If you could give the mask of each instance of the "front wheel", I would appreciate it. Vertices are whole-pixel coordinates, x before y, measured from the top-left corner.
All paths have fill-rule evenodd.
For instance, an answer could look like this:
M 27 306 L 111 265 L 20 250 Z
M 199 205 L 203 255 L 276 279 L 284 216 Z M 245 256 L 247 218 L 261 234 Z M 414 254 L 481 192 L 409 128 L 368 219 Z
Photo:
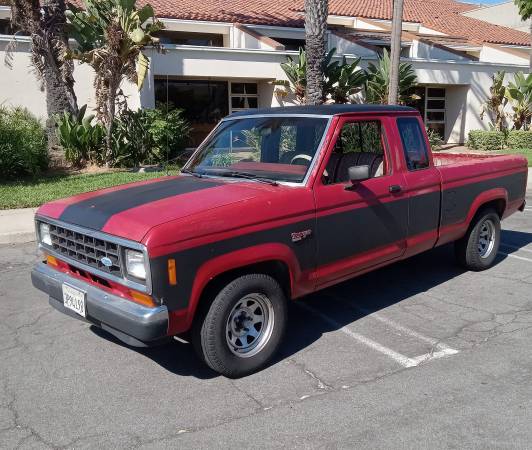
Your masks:
M 245 376 L 262 368 L 271 360 L 279 346 L 284 333 L 287 317 L 287 308 L 285 295 L 277 281 L 269 276 L 261 274 L 251 274 L 242 276 L 232 281 L 218 293 L 209 308 L 203 320 L 196 326 L 196 350 L 209 367 L 221 374 L 231 378 Z
M 458 262 L 469 270 L 480 271 L 487 269 L 492 265 L 495 259 L 499 248 L 501 228 L 499 216 L 493 209 L 486 209 L 478 214 L 475 218 L 473 223 L 464 237 L 455 243 L 455 251 Z

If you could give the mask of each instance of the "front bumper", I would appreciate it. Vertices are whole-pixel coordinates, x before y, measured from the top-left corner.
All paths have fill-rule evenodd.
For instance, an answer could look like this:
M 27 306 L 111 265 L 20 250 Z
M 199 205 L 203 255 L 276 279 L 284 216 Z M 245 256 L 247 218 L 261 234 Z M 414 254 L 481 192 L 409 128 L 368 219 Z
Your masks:
M 134 346 L 149 346 L 166 337 L 168 328 L 168 310 L 164 305 L 153 308 L 149 308 L 106 292 L 90 284 L 67 275 L 50 267 L 44 263 L 38 263 L 32 271 L 31 276 L 33 286 L 49 295 L 49 302 L 53 307 L 66 314 L 96 325 L 109 332 L 127 344 Z M 86 305 L 87 319 L 64 307 L 63 302 L 62 285 L 65 282 L 74 287 L 86 292 Z

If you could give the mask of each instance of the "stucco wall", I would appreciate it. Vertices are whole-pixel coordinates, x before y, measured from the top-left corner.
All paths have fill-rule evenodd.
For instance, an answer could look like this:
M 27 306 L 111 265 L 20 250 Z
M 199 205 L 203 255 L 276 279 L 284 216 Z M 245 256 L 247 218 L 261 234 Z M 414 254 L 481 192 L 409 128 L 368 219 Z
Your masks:
M 8 68 L 4 63 L 9 37 L 0 40 L 0 104 L 10 106 L 23 106 L 39 117 L 43 118 L 47 117 L 45 93 L 40 88 L 40 83 L 37 79 L 31 65 L 29 50 L 30 46 L 29 42 L 19 39 L 16 50 L 13 54 L 12 69 Z M 79 105 L 87 104 L 92 109 L 95 104 L 93 83 L 94 73 L 90 67 L 75 62 L 74 76 L 76 81 L 74 88 Z M 125 81 L 121 87 L 126 96 L 129 107 L 133 109 L 140 107 L 140 100 L 135 86 Z
M 512 0 L 500 4 L 483 7 L 463 13 L 464 15 L 486 21 L 491 23 L 508 27 L 523 31 L 529 31 L 530 21 L 522 21 L 517 7 Z
M 151 59 L 150 69 L 144 86 L 139 96 L 135 86 L 125 82 L 123 88 L 131 108 L 143 107 L 154 107 L 154 76 L 164 76 L 196 78 L 213 78 L 227 80 L 256 80 L 259 84 L 259 96 L 260 106 L 287 104 L 293 104 L 293 97 L 279 98 L 273 94 L 275 88 L 271 82 L 276 79 L 287 79 L 280 66 L 288 54 L 295 56 L 297 52 L 281 52 L 253 50 L 177 47 L 168 50 L 166 54 L 150 53 Z M 506 70 L 509 78 L 518 70 L 526 70 L 527 66 L 476 63 L 453 61 L 422 60 L 413 58 L 409 60 L 416 70 L 419 83 L 445 86 L 447 90 L 447 136 L 450 142 L 464 142 L 470 129 L 488 128 L 489 121 L 480 121 L 479 114 L 482 104 L 487 98 L 491 84 L 491 75 L 498 70 Z M 46 116 L 45 96 L 41 91 L 31 70 L 27 43 L 20 44 L 14 56 L 14 69 L 10 70 L 3 65 L 6 41 L 0 41 L 0 103 L 25 106 L 41 117 Z M 75 72 L 78 103 L 94 105 L 94 93 L 91 70 L 86 66 L 77 65 Z M 365 68 L 370 59 L 364 56 L 361 65 Z

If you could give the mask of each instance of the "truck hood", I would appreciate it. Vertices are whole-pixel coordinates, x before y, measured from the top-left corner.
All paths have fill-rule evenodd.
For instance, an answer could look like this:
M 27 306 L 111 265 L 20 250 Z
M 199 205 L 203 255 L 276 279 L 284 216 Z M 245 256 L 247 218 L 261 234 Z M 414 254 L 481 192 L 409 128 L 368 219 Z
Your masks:
M 248 201 L 277 187 L 251 182 L 236 182 L 184 176 L 163 178 L 135 183 L 83 194 L 45 204 L 37 212 L 38 216 L 49 217 L 67 223 L 72 224 L 136 241 L 140 241 L 151 228 L 164 223 L 235 203 Z

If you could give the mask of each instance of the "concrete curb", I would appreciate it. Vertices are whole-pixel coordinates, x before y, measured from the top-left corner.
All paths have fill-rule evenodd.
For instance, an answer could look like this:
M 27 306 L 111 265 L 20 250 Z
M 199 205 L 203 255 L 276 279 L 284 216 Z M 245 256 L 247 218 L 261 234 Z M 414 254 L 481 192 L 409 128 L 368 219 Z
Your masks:
M 25 208 L 27 209 L 4 210 L 0 210 L 0 244 L 23 243 L 35 241 L 34 216 L 37 208 Z

